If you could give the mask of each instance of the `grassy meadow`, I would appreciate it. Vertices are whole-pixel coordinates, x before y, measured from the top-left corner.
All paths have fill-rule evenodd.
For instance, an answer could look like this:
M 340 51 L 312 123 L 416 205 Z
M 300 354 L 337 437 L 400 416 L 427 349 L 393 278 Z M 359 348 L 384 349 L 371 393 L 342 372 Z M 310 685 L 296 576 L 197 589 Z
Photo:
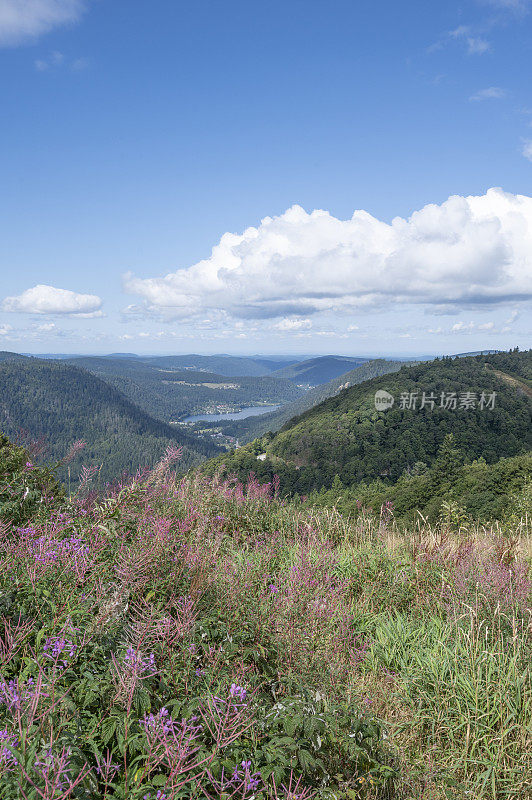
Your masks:
M 407 527 L 397 524 L 389 507 L 378 513 L 363 510 L 353 521 L 330 508 L 311 509 L 276 497 L 276 485 L 175 476 L 172 449 L 156 468 L 108 489 L 104 499 L 93 490 L 89 470 L 73 496 L 64 495 L 49 472 L 35 467 L 22 450 L 14 449 L 0 485 L 4 521 L 0 527 L 0 797 L 36 800 L 127 798 L 133 800 L 311 798 L 414 800 L 532 798 L 531 580 L 532 532 L 529 492 L 516 499 L 511 517 L 495 526 L 453 527 L 447 520 L 431 526 L 422 519 Z

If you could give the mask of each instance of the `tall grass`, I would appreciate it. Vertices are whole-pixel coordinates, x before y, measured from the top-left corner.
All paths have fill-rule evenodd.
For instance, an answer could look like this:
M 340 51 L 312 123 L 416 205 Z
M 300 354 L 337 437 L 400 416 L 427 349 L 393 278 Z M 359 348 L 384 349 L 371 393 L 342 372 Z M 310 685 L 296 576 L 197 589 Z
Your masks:
M 421 519 L 413 529 L 402 529 L 385 508 L 380 516 L 363 513 L 353 522 L 331 509 L 306 509 L 276 498 L 276 486 L 175 478 L 170 467 L 177 454 L 172 452 L 155 470 L 117 486 L 103 500 L 91 491 L 89 475 L 77 494 L 57 504 L 41 504 L 34 518 L 22 528 L 3 526 L 0 534 L 0 796 L 8 798 L 217 798 L 308 798 L 415 800 L 532 798 L 532 706 L 529 554 L 532 533 L 525 519 L 495 530 L 482 527 L 453 531 L 447 525 L 429 526 Z

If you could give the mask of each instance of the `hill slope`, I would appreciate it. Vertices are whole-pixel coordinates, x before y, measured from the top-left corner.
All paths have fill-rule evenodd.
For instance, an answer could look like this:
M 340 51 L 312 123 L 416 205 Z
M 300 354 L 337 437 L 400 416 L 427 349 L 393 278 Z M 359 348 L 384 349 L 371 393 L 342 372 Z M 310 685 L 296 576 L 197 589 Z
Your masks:
M 275 376 L 286 378 L 299 384 L 307 384 L 312 386 L 316 386 L 325 383 L 338 377 L 346 372 L 355 368 L 369 359 L 334 356 L 330 355 L 316 358 L 296 363 L 277 370 L 273 373 Z
M 0 363 L 6 362 L 19 361 L 26 361 L 30 360 L 30 357 L 26 356 L 20 354 L 7 351 L 0 351 Z
M 133 471 L 139 466 L 151 465 L 160 458 L 169 445 L 184 446 L 182 465 L 188 467 L 198 463 L 205 457 L 216 453 L 216 448 L 152 418 L 128 400 L 114 388 L 93 375 L 69 364 L 31 359 L 21 361 L 6 361 L 0 364 L 0 429 L 10 436 L 16 436 L 22 430 L 32 438 L 45 440 L 47 448 L 47 458 L 61 459 L 76 440 L 83 439 L 88 444 L 81 456 L 71 465 L 75 474 L 82 464 L 106 462 L 101 477 L 114 478 L 124 470 Z
M 401 368 L 398 372 L 371 380 L 345 390 L 292 420 L 274 436 L 266 437 L 216 460 L 215 469 L 224 461 L 227 471 L 242 475 L 254 470 L 260 479 L 268 480 L 278 473 L 285 491 L 307 492 L 330 484 L 337 473 L 345 486 L 381 477 L 392 483 L 419 461 L 429 465 L 434 461 L 447 434 L 454 434 L 456 447 L 470 459 L 482 457 L 490 464 L 505 456 L 514 456 L 532 448 L 531 402 L 523 390 L 501 379 L 495 369 L 527 382 L 532 372 L 532 354 L 523 352 L 458 359 L 449 358 Z M 460 408 L 460 396 L 467 392 L 475 393 L 478 405 L 482 391 L 486 396 L 496 392 L 495 408 Z M 385 390 L 394 396 L 395 404 L 389 411 L 375 411 L 374 399 L 376 390 Z M 441 393 L 446 398 L 454 392 L 457 398 L 457 409 L 440 407 Z M 408 398 L 417 393 L 417 409 L 401 408 L 401 394 Z M 434 408 L 420 406 L 423 392 L 435 398 Z
M 99 497 L 85 491 L 62 494 L 49 470 L 34 469 L 29 455 L 0 436 L 0 651 L 0 797 L 4 800 L 191 800 L 528 800 L 532 773 L 532 645 L 530 633 L 532 532 L 530 495 L 516 494 L 511 514 L 497 526 L 398 525 L 390 515 L 362 513 L 357 520 L 272 496 L 271 487 L 233 485 L 189 477 L 178 480 L 170 468 L 124 483 Z M 495 478 L 495 487 L 509 475 L 507 464 Z
M 242 445 L 269 432 L 275 432 L 281 429 L 286 423 L 344 389 L 375 377 L 397 371 L 403 366 L 405 362 L 389 361 L 382 359 L 368 361 L 332 380 L 308 390 L 303 396 L 275 411 L 267 414 L 222 423 L 224 433 L 237 438 Z

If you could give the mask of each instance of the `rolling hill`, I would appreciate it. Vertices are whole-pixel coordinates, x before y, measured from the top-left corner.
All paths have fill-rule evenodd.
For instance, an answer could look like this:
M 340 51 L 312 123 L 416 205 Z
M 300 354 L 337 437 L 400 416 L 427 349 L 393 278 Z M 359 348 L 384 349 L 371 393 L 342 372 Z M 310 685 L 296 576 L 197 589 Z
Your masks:
M 138 467 L 153 465 L 163 454 L 169 445 L 183 446 L 182 467 L 187 468 L 216 453 L 217 449 L 211 443 L 189 435 L 151 417 L 111 386 L 97 377 L 71 364 L 29 358 L 20 360 L 4 359 L 0 365 L 0 431 L 11 437 L 17 437 L 22 430 L 27 438 L 44 440 L 46 447 L 46 458 L 53 460 L 62 458 L 76 440 L 85 440 L 87 446 L 71 465 L 72 474 L 77 474 L 82 464 L 104 463 L 101 478 L 112 479 L 124 471 L 135 471 Z
M 268 365 L 247 357 L 220 355 L 211 356 L 194 354 L 181 355 L 142 357 L 143 362 L 156 366 L 169 369 L 183 369 L 210 372 L 227 377 L 238 377 L 242 376 L 259 377 L 269 375 L 272 371 Z
M 325 383 L 338 377 L 362 364 L 370 359 L 364 358 L 355 358 L 329 355 L 331 356 L 327 356 L 319 357 L 289 365 L 277 370 L 273 374 L 278 377 L 286 378 L 296 383 L 316 386 Z
M 528 351 L 456 359 L 446 358 L 411 366 L 403 366 L 398 372 L 373 379 L 346 389 L 288 422 L 277 434 L 265 436 L 228 455 L 217 458 L 207 469 L 218 469 L 223 462 L 226 472 L 244 477 L 253 470 L 260 480 L 269 480 L 278 473 L 284 492 L 306 492 L 329 486 L 337 474 L 344 487 L 380 478 L 390 483 L 396 482 L 406 470 L 413 469 L 418 462 L 428 465 L 435 461 L 447 434 L 453 434 L 457 449 L 469 460 L 482 457 L 490 464 L 502 457 L 514 456 L 532 449 L 531 403 L 526 391 L 532 372 L 532 352 Z M 396 398 L 393 407 L 386 411 L 376 411 L 374 400 L 376 390 L 384 390 Z M 478 408 L 482 393 L 487 396 L 494 392 L 496 401 L 494 408 Z M 476 408 L 461 407 L 460 400 L 468 391 L 476 397 Z M 456 393 L 457 407 L 439 407 L 442 393 L 445 403 L 451 393 Z M 416 409 L 402 407 L 401 396 L 407 399 L 417 396 Z M 435 398 L 433 409 L 429 402 L 421 409 L 422 393 Z M 513 376 L 514 383 L 502 378 L 501 374 Z
M 7 351 L 0 351 L 0 363 L 6 362 L 21 361 L 29 360 L 31 358 L 24 355 Z

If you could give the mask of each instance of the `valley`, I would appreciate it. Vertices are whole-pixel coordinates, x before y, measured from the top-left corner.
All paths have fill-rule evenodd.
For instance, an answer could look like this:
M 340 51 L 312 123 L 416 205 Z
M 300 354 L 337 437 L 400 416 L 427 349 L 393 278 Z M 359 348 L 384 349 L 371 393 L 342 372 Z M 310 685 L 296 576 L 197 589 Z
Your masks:
M 371 363 L 364 360 L 330 356 L 301 362 L 299 372 L 312 372 L 312 387 L 278 374 L 284 369 L 296 371 L 291 362 L 267 359 L 220 356 L 142 357 L 127 355 L 62 357 L 41 359 L 4 351 L 0 356 L 0 430 L 17 439 L 42 442 L 43 457 L 60 460 L 75 441 L 84 439 L 83 455 L 76 455 L 68 467 L 69 480 L 76 482 L 82 466 L 98 465 L 101 479 L 113 479 L 123 472 L 153 465 L 168 443 L 175 442 L 184 449 L 180 464 L 184 470 L 218 453 L 239 447 L 241 436 L 231 426 L 245 423 L 253 431 L 252 420 L 273 430 L 281 423 L 278 414 L 293 415 L 298 408 L 297 401 L 315 404 L 316 398 L 334 393 L 344 380 L 341 374 L 346 365 Z M 395 368 L 394 362 L 382 362 L 382 369 Z M 340 375 L 331 381 L 324 381 L 331 374 Z M 219 372 L 207 371 L 214 366 Z

